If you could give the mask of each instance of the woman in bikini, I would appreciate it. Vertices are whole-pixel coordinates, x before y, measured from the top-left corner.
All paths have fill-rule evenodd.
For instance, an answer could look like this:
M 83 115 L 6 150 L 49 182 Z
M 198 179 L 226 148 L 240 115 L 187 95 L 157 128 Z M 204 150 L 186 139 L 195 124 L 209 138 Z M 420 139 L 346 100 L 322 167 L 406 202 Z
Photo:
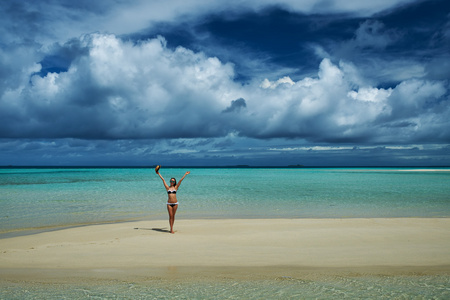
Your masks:
M 159 172 L 160 165 L 159 167 L 158 165 L 156 169 L 156 173 L 160 176 L 167 191 L 168 195 L 167 207 L 169 216 L 170 232 L 170 233 L 174 234 L 173 227 L 175 219 L 175 215 L 178 207 L 178 202 L 176 197 L 176 193 L 181 183 L 186 176 L 186 175 L 190 174 L 190 172 L 186 172 L 184 176 L 182 177 L 178 183 L 177 183 L 175 178 L 171 178 L 170 181 L 170 186 L 168 185 L 167 184 L 162 176 Z

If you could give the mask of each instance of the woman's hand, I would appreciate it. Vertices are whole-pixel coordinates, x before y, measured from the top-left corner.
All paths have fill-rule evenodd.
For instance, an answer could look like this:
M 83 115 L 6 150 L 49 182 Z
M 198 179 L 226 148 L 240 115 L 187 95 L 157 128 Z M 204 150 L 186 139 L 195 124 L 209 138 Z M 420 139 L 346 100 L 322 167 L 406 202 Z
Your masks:
M 190 174 L 190 171 L 188 171 L 184 174 L 186 175 Z

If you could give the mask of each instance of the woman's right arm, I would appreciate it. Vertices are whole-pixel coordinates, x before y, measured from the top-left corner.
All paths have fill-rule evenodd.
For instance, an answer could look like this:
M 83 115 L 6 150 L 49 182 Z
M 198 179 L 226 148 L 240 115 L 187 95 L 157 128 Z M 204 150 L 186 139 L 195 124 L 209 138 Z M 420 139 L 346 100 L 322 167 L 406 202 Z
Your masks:
M 164 185 L 167 191 L 169 188 L 169 187 L 162 176 L 158 171 L 157 173 L 162 180 Z

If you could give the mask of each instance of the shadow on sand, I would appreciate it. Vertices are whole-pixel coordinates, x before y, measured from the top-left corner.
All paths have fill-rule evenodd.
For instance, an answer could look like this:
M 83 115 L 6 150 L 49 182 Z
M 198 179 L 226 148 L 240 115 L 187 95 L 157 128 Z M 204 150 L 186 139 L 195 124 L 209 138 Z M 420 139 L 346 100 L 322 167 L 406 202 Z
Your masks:
M 171 233 L 170 232 L 168 229 L 164 228 L 133 228 L 136 230 L 151 230 L 159 232 L 167 233 Z

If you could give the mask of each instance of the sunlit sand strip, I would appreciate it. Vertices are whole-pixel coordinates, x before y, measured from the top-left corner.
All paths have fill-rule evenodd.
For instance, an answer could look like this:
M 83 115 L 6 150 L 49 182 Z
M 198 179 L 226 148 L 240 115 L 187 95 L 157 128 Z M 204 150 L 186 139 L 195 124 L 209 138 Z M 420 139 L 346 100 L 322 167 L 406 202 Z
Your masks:
M 376 167 L 372 168 L 346 168 L 336 169 L 336 171 L 342 171 L 349 172 L 347 171 L 361 172 L 450 172 L 450 168 L 432 168 L 434 169 L 428 168 L 415 169 L 403 168 L 400 169 L 396 168 L 379 168 Z
M 140 274 L 174 270 L 196 270 L 208 268 L 214 273 L 237 267 L 252 270 L 259 268 L 283 270 L 339 269 L 346 268 L 388 270 L 394 268 L 415 268 L 420 271 L 433 270 L 450 274 L 450 218 L 394 218 L 390 219 L 273 219 L 177 220 L 175 224 L 176 234 L 168 234 L 166 221 L 146 221 L 88 226 L 10 238 L 0 240 L 0 279 L 10 278 L 13 273 L 17 276 L 36 274 L 37 278 L 43 274 L 58 274 L 58 278 L 79 274 L 79 276 L 112 276 L 116 278 Z

